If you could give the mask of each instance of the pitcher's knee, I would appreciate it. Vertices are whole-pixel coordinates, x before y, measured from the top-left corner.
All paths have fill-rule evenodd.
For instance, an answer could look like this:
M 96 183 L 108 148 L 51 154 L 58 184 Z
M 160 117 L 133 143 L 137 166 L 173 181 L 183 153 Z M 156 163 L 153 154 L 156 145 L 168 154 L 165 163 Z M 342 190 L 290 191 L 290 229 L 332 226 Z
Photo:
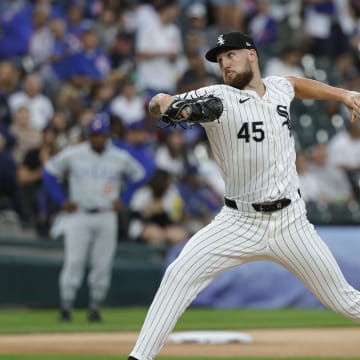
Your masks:
M 172 283 L 176 283 L 180 282 L 183 275 L 181 271 L 181 269 L 175 262 L 171 264 L 170 264 L 166 270 L 162 281 Z
M 166 282 L 174 286 L 178 286 L 181 284 L 189 284 L 194 275 L 194 273 L 189 270 L 185 265 L 175 260 L 166 270 L 163 278 L 163 282 Z

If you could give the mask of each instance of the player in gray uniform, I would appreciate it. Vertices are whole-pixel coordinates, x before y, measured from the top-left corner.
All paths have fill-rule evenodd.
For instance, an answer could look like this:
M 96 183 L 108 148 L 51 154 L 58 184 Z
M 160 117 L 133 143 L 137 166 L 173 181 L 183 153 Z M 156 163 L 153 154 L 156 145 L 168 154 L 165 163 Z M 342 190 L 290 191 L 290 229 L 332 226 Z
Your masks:
M 119 199 L 123 177 L 127 176 L 131 181 L 139 181 L 144 175 L 144 169 L 138 162 L 125 151 L 114 146 L 109 139 L 110 129 L 109 120 L 106 113 L 95 114 L 88 127 L 89 140 L 78 145 L 68 147 L 52 158 L 45 165 L 43 176 L 46 185 L 55 200 L 67 215 L 64 220 L 65 249 L 64 262 L 59 281 L 61 304 L 61 320 L 66 321 L 71 320 L 71 311 L 73 307 L 77 291 L 82 281 L 87 262 L 89 262 L 90 270 L 88 280 L 90 300 L 88 317 L 89 321 L 101 321 L 99 308 L 108 290 L 110 284 L 113 258 L 115 253 L 117 240 L 117 212 L 121 210 L 121 203 Z M 68 179 L 69 193 L 67 197 L 58 180 L 63 180 L 66 175 Z
M 307 219 L 305 205 L 298 191 L 299 182 L 295 167 L 295 154 L 294 139 L 290 132 L 289 108 L 293 98 L 334 100 L 344 103 L 350 110 L 360 113 L 360 93 L 333 87 L 313 80 L 291 77 L 275 77 L 261 78 L 257 50 L 252 39 L 238 31 L 220 35 L 214 48 L 207 52 L 206 59 L 219 64 L 225 85 L 209 86 L 174 97 L 164 94 L 155 95 L 148 106 L 153 115 L 169 114 L 169 109 L 177 109 L 181 101 L 176 101 L 179 97 L 183 99 L 195 98 L 202 95 L 212 95 L 220 99 L 223 109 L 219 118 L 209 122 L 206 118 L 199 121 L 205 129 L 215 158 L 221 170 L 225 183 L 225 205 L 213 221 L 198 232 L 188 241 L 178 258 L 167 268 L 160 286 L 151 305 L 135 346 L 128 360 L 152 360 L 160 351 L 177 320 L 198 294 L 203 289 L 218 275 L 229 269 L 248 262 L 259 260 L 269 260 L 285 267 L 297 275 L 325 306 L 355 321 L 360 322 L 360 293 L 347 283 L 333 256 Z M 189 107 L 180 112 L 182 117 L 189 116 Z M 202 106 L 199 101 L 193 111 Z

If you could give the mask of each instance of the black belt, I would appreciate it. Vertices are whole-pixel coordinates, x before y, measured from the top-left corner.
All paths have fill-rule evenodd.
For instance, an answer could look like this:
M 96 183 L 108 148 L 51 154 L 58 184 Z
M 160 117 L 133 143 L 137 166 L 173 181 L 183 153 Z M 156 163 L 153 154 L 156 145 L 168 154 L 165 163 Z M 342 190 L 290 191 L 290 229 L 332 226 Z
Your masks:
M 253 203 L 252 206 L 253 207 L 255 211 L 262 212 L 272 212 L 280 210 L 288 206 L 291 202 L 291 200 L 286 198 L 283 198 L 278 200 L 270 202 L 262 203 Z M 236 202 L 236 201 L 226 198 L 224 198 L 225 204 L 227 206 L 234 209 L 238 209 Z
M 90 208 L 82 210 L 86 213 L 91 214 L 95 214 L 100 213 L 105 211 L 105 209 L 99 208 Z

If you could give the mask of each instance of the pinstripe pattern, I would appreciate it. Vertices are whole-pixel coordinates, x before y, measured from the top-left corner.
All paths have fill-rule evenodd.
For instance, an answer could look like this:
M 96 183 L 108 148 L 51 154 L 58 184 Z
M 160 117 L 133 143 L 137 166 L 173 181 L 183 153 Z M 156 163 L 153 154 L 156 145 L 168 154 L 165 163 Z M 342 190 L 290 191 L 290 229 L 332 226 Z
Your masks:
M 299 187 L 295 166 L 295 158 L 294 139 L 290 135 L 288 127 L 283 125 L 285 119 L 277 111 L 277 106 L 281 105 L 289 112 L 292 99 L 294 95 L 294 91 L 290 83 L 284 78 L 274 76 L 263 79 L 266 89 L 265 95 L 261 98 L 255 91 L 247 90 L 240 90 L 224 85 L 216 85 L 207 87 L 181 95 L 181 97 L 194 97 L 209 94 L 215 95 L 224 100 L 224 111 L 218 122 L 206 123 L 202 124 L 205 129 L 216 161 L 220 167 L 225 181 L 225 196 L 232 199 L 237 199 L 247 203 L 260 202 L 277 199 L 292 193 Z M 250 128 L 255 120 L 264 124 L 259 126 L 264 132 L 265 136 L 264 140 L 259 142 L 251 140 L 247 142 L 236 137 L 244 123 L 248 123 Z M 239 100 L 246 98 L 250 99 L 242 104 Z M 259 133 L 254 133 L 249 136 L 259 136 Z
M 285 78 L 270 77 L 263 80 L 267 90 L 264 96 L 260 98 L 254 91 L 237 89 L 224 85 L 207 87 L 182 95 L 182 97 L 212 94 L 223 99 L 224 111 L 218 122 L 203 124 L 215 157 L 220 168 L 226 184 L 226 196 L 236 202 L 238 211 L 225 206 L 212 222 L 201 230 L 190 239 L 179 256 L 168 268 L 148 313 L 136 344 L 130 355 L 140 360 L 152 360 L 160 351 L 177 320 L 200 291 L 206 287 L 214 277 L 229 269 L 247 262 L 259 260 L 269 260 L 284 266 L 298 276 L 322 303 L 337 312 L 360 323 L 360 292 L 351 287 L 344 278 L 333 256 L 306 218 L 305 204 L 297 192 L 299 185 L 295 167 L 295 156 L 294 141 L 290 134 L 286 121 L 294 91 L 291 85 Z M 267 214 L 256 212 L 251 203 L 277 199 L 286 197 L 292 200 L 290 205 L 282 210 Z M 261 131 L 251 123 L 259 121 L 264 135 L 261 141 L 249 140 L 240 136 L 245 123 L 249 130 L 258 130 L 249 135 L 258 139 L 262 138 Z M 242 102 L 238 99 L 248 99 Z
M 318 236 L 306 218 L 304 202 L 299 198 L 284 210 L 267 215 L 256 213 L 245 213 L 225 207 L 216 217 L 213 222 L 201 230 L 190 239 L 179 256 L 168 268 L 146 318 L 136 345 L 131 355 L 140 360 L 152 360 L 160 350 L 175 325 L 177 320 L 199 292 L 207 286 L 213 278 L 227 270 L 244 263 L 259 260 L 268 260 L 282 265 L 299 277 L 304 283 L 324 305 L 341 314 L 360 323 L 360 294 L 346 282 L 334 258 L 324 243 Z
M 360 322 L 360 294 L 347 283 L 339 268 L 334 257 L 326 245 L 316 233 L 313 226 L 302 216 L 300 220 L 292 221 L 296 214 L 296 211 L 300 211 L 303 206 L 295 202 L 295 206 L 288 207 L 279 213 L 280 219 L 280 226 L 275 231 L 274 240 L 270 241 L 270 247 L 272 255 L 281 264 L 298 276 L 323 304 L 336 312 L 356 321 Z
M 177 320 L 201 290 L 207 286 L 213 278 L 225 271 L 239 265 L 256 260 L 269 260 L 284 266 L 301 279 L 304 283 L 324 305 L 341 314 L 360 323 L 360 293 L 349 285 L 343 276 L 333 256 L 306 218 L 304 202 L 299 198 L 285 209 L 271 214 L 251 213 L 242 212 L 224 207 L 214 220 L 190 239 L 179 256 L 168 268 L 148 313 L 137 342 L 131 355 L 140 360 L 152 360 L 160 351 Z

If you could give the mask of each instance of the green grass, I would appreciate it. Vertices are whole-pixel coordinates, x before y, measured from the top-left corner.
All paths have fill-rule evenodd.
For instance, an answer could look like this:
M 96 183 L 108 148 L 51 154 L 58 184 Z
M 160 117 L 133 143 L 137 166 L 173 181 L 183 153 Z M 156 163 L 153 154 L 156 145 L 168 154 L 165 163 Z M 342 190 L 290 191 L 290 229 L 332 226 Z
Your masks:
M 230 310 L 208 309 L 188 309 L 178 323 L 175 330 L 217 330 L 232 329 L 236 330 L 260 328 L 341 327 L 358 326 L 354 323 L 328 310 L 304 310 L 300 309 L 260 310 L 238 309 Z M 134 331 L 139 331 L 147 311 L 145 308 L 123 308 L 115 309 L 103 309 L 104 322 L 100 324 L 91 324 L 86 321 L 86 310 L 75 310 L 73 322 L 69 324 L 63 324 L 58 321 L 58 310 L 50 310 L 4 309 L 0 310 L 0 333 L 5 334 L 28 333 L 73 332 Z M 6 355 L 0 355 L 0 360 L 126 360 L 125 356 L 97 355 Z M 190 357 L 160 357 L 159 360 L 237 360 L 240 358 Z M 279 360 L 279 358 L 261 357 L 242 357 L 241 360 Z M 309 357 L 288 357 L 280 360 L 314 360 L 319 358 Z M 326 360 L 360 360 L 360 357 L 352 358 L 345 358 L 333 357 Z
M 304 310 L 300 309 L 260 310 L 239 309 L 231 310 L 207 309 L 188 309 L 176 325 L 176 330 L 234 330 L 264 328 L 338 327 L 358 326 L 355 323 L 327 310 Z M 146 314 L 146 308 L 124 308 L 114 309 L 103 309 L 104 322 L 99 324 L 87 323 L 85 310 L 75 310 L 73 322 L 68 324 L 59 323 L 57 310 L 14 310 L 4 309 L 0 310 L 0 333 L 38 333 L 61 332 L 88 332 L 111 331 L 139 331 Z
M 71 355 L 0 355 L 0 360 L 119 360 L 119 356 L 107 356 Z M 160 356 L 156 359 L 161 360 L 239 360 L 239 358 L 223 358 L 225 357 L 219 358 L 200 357 L 195 358 L 189 357 L 174 357 L 170 356 L 165 358 Z M 281 358 L 281 360 L 319 360 L 319 358 L 307 357 L 295 357 L 291 358 Z M 250 357 L 246 358 L 240 358 L 243 360 L 279 360 L 279 358 L 269 358 Z M 326 360 L 360 360 L 360 358 L 344 358 L 335 357 L 331 358 L 326 358 Z

